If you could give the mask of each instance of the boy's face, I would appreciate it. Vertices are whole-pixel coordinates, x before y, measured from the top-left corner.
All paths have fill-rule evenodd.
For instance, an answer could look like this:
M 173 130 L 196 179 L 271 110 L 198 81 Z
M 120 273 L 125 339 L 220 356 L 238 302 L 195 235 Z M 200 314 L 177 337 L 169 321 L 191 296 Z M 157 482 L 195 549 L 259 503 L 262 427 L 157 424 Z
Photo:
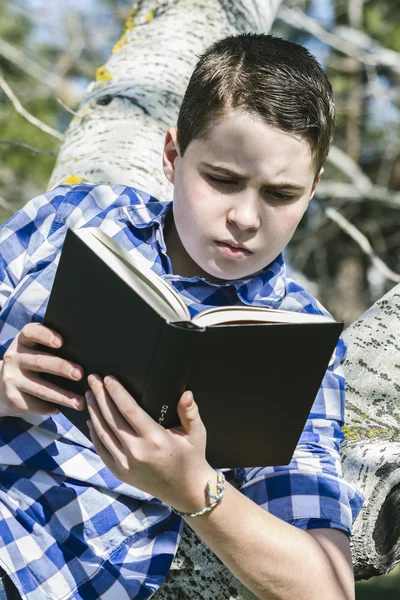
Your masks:
M 166 244 L 176 274 L 187 277 L 200 276 L 210 279 L 234 280 L 256 273 L 271 263 L 289 242 L 313 195 L 320 175 L 315 180 L 315 168 L 307 142 L 301 138 L 270 127 L 261 120 L 237 111 L 223 118 L 213 126 L 205 140 L 192 140 L 183 157 L 180 156 L 175 129 L 169 129 L 166 138 L 164 152 L 164 172 L 174 186 L 174 199 L 173 206 L 174 224 L 166 236 Z

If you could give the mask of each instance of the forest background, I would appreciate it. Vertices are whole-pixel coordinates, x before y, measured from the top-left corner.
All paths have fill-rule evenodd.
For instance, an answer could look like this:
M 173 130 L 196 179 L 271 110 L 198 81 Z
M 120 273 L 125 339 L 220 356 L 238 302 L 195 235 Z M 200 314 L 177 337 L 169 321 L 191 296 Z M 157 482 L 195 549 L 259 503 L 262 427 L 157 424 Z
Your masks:
M 379 298 L 400 281 L 400 8 L 398 0 L 288 0 L 283 3 L 272 29 L 273 33 L 304 45 L 318 58 L 332 82 L 337 102 L 337 130 L 336 139 L 315 198 L 290 245 L 286 258 L 292 269 L 307 281 L 304 285 L 318 296 L 335 317 L 351 323 Z M 61 142 L 55 134 L 66 130 L 90 81 L 100 76 L 98 69 L 108 58 L 132 7 L 131 0 L 66 0 L 50 3 L 45 0 L 0 0 L 0 222 L 4 221 L 30 199 L 47 188 Z M 400 598 L 400 572 L 357 584 L 357 600 Z M 29 114 L 24 117 L 18 111 L 18 101 Z M 30 114 L 40 120 L 39 126 L 32 124 Z M 52 129 L 44 131 L 43 123 Z

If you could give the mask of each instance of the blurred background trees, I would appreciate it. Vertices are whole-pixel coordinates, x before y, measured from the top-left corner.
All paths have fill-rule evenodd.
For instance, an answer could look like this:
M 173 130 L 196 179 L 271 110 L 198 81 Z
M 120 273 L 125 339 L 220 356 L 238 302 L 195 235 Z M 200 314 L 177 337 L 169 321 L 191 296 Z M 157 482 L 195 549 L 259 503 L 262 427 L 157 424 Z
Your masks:
M 378 298 L 400 280 L 396 273 L 400 272 L 400 196 L 398 192 L 400 185 L 399 136 L 400 62 L 400 4 L 395 0 L 373 1 L 363 0 L 314 0 L 307 2 L 285 2 L 275 26 L 276 32 L 305 45 L 317 56 L 331 80 L 337 100 L 337 130 L 335 145 L 342 153 L 332 152 L 316 199 L 291 248 L 290 258 L 293 265 L 319 285 L 321 299 L 334 313 L 351 322 Z M 325 212 L 327 207 L 334 207 L 368 239 L 375 253 L 395 274 L 386 273 L 379 260 L 372 260 L 354 239 Z
M 47 124 L 61 132 L 67 128 L 72 116 L 59 101 L 71 109 L 77 108 L 85 89 L 94 76 L 97 67 L 105 61 L 120 33 L 133 3 L 125 0 L 89 0 L 83 3 L 78 0 L 51 3 L 40 0 L 0 0 L 0 72 L 25 109 Z M 56 154 L 61 142 L 37 128 L 17 113 L 9 99 L 0 89 L 0 192 L 1 200 L 0 215 L 1 221 L 32 197 L 45 189 L 54 166 Z M 15 145 L 15 143 L 22 143 L 37 149 L 33 150 Z
M 287 252 L 290 267 L 308 280 L 307 285 L 336 316 L 350 323 L 400 280 L 400 4 L 394 0 L 285 0 L 271 32 L 302 44 L 315 54 L 331 80 L 337 100 L 337 132 L 335 142 L 316 195 Z M 57 4 L 40 0 L 0 0 L 0 145 L 0 223 L 32 197 L 46 189 L 61 142 L 59 136 L 47 133 L 19 114 L 15 107 L 17 99 L 29 113 L 60 134 L 65 131 L 87 86 L 110 53 L 132 8 L 131 0 L 66 0 Z M 367 584 L 358 584 L 358 598 L 400 598 L 400 581 L 395 590 L 395 576 L 390 575 Z M 14 105 L 10 98 L 15 93 Z

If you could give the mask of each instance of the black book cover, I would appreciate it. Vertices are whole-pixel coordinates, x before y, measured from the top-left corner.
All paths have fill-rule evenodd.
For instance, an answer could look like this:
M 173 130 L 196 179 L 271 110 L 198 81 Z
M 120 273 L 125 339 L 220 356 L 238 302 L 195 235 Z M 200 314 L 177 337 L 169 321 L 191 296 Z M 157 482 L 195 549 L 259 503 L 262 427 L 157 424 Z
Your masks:
M 199 328 L 190 322 L 169 323 L 147 304 L 139 295 L 77 236 L 68 231 L 43 324 L 60 333 L 64 339 L 64 346 L 53 353 L 82 365 L 86 376 L 79 382 L 47 375 L 48 379 L 65 388 L 83 395 L 88 388 L 86 377 L 91 373 L 114 375 L 153 418 L 167 427 L 179 425 L 176 406 L 185 388 L 192 390 L 207 431 L 207 458 L 213 467 L 243 467 L 287 464 L 291 458 L 343 326 L 337 322 L 293 324 L 277 323 L 236 324 Z M 61 411 L 86 435 L 88 412 L 59 407 Z

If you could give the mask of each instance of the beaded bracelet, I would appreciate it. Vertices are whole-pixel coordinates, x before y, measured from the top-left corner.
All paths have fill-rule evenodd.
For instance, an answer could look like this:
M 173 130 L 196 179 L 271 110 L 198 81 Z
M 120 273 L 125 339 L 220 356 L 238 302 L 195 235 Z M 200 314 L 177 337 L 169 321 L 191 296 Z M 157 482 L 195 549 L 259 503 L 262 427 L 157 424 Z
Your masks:
M 220 502 L 224 495 L 225 487 L 226 483 L 225 478 L 223 472 L 217 472 L 217 494 L 212 494 L 210 490 L 210 481 L 207 482 L 207 493 L 208 497 L 214 499 L 215 501 L 196 513 L 187 513 L 179 511 L 171 507 L 174 513 L 184 517 L 196 517 L 206 513 L 210 511 Z

